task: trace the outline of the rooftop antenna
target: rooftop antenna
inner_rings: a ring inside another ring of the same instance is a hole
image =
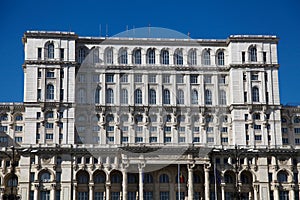
[[[106,37],[108,37],[108,24],[106,24]]]
[[[129,30],[128,25],[126,25],[126,29],[127,37],[129,37],[129,34],[128,30],[128,28]]]
[[[135,26],[133,24],[133,39],[135,36]]]
[[[187,36],[188,34],[188,39],[190,39],[190,32],[188,32],[188,33]]]

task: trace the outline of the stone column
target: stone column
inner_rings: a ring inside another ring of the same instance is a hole
[[[209,166],[204,166],[205,177],[205,181],[204,185],[205,189],[205,200],[209,200],[210,198],[210,186],[209,177],[209,173],[210,169],[209,171]]]
[[[4,188],[0,188],[0,200],[2,200],[2,198],[4,194]],[[1,167],[1,166],[0,165],[0,167]]]
[[[293,184],[291,187],[291,190],[289,192],[290,199],[293,199],[291,200],[295,199],[295,189],[294,191],[295,187]]]
[[[89,185],[89,200],[93,200],[93,190],[94,186],[93,185]]]
[[[56,185],[54,184],[51,185],[50,195],[50,199],[55,200],[55,193]]]
[[[73,191],[72,190],[73,194],[73,198],[76,199],[77,199],[76,196],[76,194],[77,184],[74,184]]]
[[[188,170],[188,200],[193,200],[194,198],[194,194],[193,179],[193,169],[191,165],[189,165],[187,166]]]
[[[225,200],[225,183],[221,183],[221,191],[222,195],[221,193],[222,197],[222,200],[224,199]]]
[[[260,185],[254,185],[254,193],[253,197],[254,195],[254,200],[258,200],[259,186]]]
[[[106,183],[106,200],[110,200],[110,195],[111,197],[110,192],[110,187],[111,187],[110,183]]]
[[[273,195],[275,200],[279,199],[279,192],[278,185],[274,185],[274,192],[273,190],[274,194],[275,195]]]
[[[123,179],[122,184],[122,192],[123,198],[121,199],[126,200],[127,200],[127,171],[124,169],[122,172]]]
[[[144,187],[143,182],[143,167],[145,167],[141,164],[140,166],[139,164],[139,200],[143,200],[143,195],[144,197],[143,192],[143,185]]]
[[[39,195],[39,184],[35,184],[34,198],[34,200],[38,200],[39,198],[38,199]]]

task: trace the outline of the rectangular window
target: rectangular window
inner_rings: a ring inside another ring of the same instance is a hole
[[[262,140],[262,136],[260,135],[255,135],[255,140],[260,141]]]
[[[282,143],[284,144],[288,144],[288,138],[282,138]]]
[[[128,75],[126,74],[120,74],[121,77],[120,80],[121,83],[128,83]]]
[[[144,194],[144,200],[153,200],[153,192],[151,192],[145,191]]]
[[[15,142],[19,143],[22,142],[22,137],[15,137]]]
[[[263,52],[263,63],[266,63],[267,61],[267,52]]]
[[[170,143],[171,141],[171,137],[164,137],[164,143]]]
[[[21,132],[23,130],[23,126],[15,126],[15,131]]]
[[[214,142],[214,138],[212,137],[207,137],[207,142],[209,143],[213,143]]]
[[[46,76],[48,78],[54,78],[55,77],[55,73],[52,71],[47,71]]]
[[[122,126],[121,129],[123,132],[128,132],[128,126]]]
[[[42,73],[40,69],[38,71],[38,78],[41,78],[42,77]]]
[[[245,52],[242,52],[242,63],[245,63]]]
[[[142,132],[143,131],[143,127],[141,126],[136,126],[136,132]]]
[[[96,83],[100,82],[100,78],[99,75],[93,75],[93,82]]]
[[[2,126],[1,124],[0,128],[0,132],[7,132],[7,126]]]
[[[300,128],[294,128],[294,133],[299,134],[300,132]]]
[[[108,141],[110,142],[114,142],[114,137],[110,136],[109,138],[108,136]]]
[[[254,124],[254,129],[257,130],[261,130],[261,125]]]
[[[34,191],[32,189],[29,193],[29,200],[34,200]]]
[[[138,143],[144,142],[143,141],[143,137],[135,137],[135,142]]]
[[[108,126],[107,129],[108,132],[113,132],[114,130],[114,126]]]
[[[38,89],[37,92],[37,99],[40,100],[41,100],[41,89]]]
[[[150,129],[150,133],[158,132],[157,131],[157,127],[155,126],[151,126]]]
[[[170,75],[165,75],[167,74],[163,75],[163,83],[170,83]]]
[[[171,127],[164,127],[164,131],[167,132],[171,132]]]
[[[219,84],[225,84],[226,82],[226,75],[221,75],[219,78]]]
[[[0,143],[7,143],[8,141],[7,137],[5,136],[0,136]]]
[[[149,74],[148,77],[148,82],[151,83],[156,83],[156,75],[154,74]]]
[[[185,137],[179,137],[179,143],[185,143]]]
[[[42,58],[42,48],[39,48],[37,49],[38,53],[37,51],[37,56],[38,60],[41,60]]]
[[[282,128],[282,133],[288,133],[288,128]]]
[[[184,75],[181,74],[177,74],[176,77],[176,83],[184,83]]]
[[[227,133],[228,129],[227,127],[222,127],[221,130],[222,131],[220,132]]]
[[[53,134],[46,134],[46,139],[52,140],[53,138]]]
[[[193,140],[193,142],[198,143],[196,142],[200,142],[200,138],[198,137],[194,137]]]
[[[62,48],[60,48],[60,60],[64,60],[64,49]]]
[[[212,133],[213,131],[213,127],[207,127],[206,129],[207,133]]]
[[[244,92],[244,102],[247,102],[247,92]]]
[[[178,131],[181,132],[185,132],[185,127],[180,126],[179,128],[178,126]]]
[[[200,128],[198,127],[193,127],[193,133],[199,133]]]
[[[127,143],[128,141],[128,137],[122,137],[122,141],[123,143]]]
[[[185,200],[185,192],[179,192],[181,193],[176,192],[176,200]]]
[[[64,89],[60,89],[60,101],[63,101],[64,95]]]
[[[134,77],[134,82],[137,83],[142,83],[142,75],[140,74],[135,74]]]
[[[54,125],[53,123],[46,123],[45,127],[48,129],[53,129]]]
[[[114,81],[114,74],[106,74],[106,82],[109,83],[113,83]]]
[[[222,143],[228,143],[228,137],[222,137],[221,140]]]
[[[204,83],[209,84],[213,83],[212,82],[212,76],[210,75],[205,75],[204,78]]]
[[[257,72],[252,72],[251,75],[251,80],[253,81],[257,81],[259,78],[259,76]]]
[[[190,83],[193,84],[197,84],[198,82],[198,75],[190,75]]]
[[[156,143],[157,141],[157,137],[150,137],[149,140],[150,143]]]

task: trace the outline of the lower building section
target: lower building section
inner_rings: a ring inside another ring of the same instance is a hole
[[[115,148],[86,148],[77,146],[61,147],[41,147],[16,149],[14,153],[9,150],[3,154],[1,162],[1,199],[8,199],[15,194],[15,199],[44,200],[136,200],[194,200],[221,199],[225,200],[236,199],[262,200],[275,199],[289,200],[299,199],[298,168],[298,154],[296,150],[271,149],[255,149],[236,147],[228,148],[186,147],[184,152],[179,155],[178,147],[169,147],[159,150],[159,155],[157,149],[144,146]]]

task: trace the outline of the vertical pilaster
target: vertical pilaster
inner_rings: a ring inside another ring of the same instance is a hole
[[[123,179],[122,186],[122,192],[123,198],[121,199],[126,200],[127,200],[127,171],[124,169],[122,172]]]
[[[194,192],[193,181],[193,169],[191,165],[189,165],[187,166],[188,170],[188,200],[193,200],[194,196]]]
[[[221,186],[221,190],[222,200],[224,199],[225,200],[225,183],[222,183]]]
[[[209,166],[204,166],[205,177],[205,181],[204,185],[205,189],[205,199],[208,200],[210,199],[210,190],[209,186],[210,188],[209,177],[209,170],[210,172]]]
[[[143,179],[143,170],[144,166],[145,165],[141,164],[139,166],[139,200],[143,200],[144,199],[143,196],[144,198],[143,189],[144,189],[143,186],[144,188]]]
[[[89,185],[89,200],[93,200],[93,188],[94,186],[93,185]]]
[[[39,195],[39,184],[35,184],[34,196],[34,200],[38,200],[39,198],[38,199]]]

